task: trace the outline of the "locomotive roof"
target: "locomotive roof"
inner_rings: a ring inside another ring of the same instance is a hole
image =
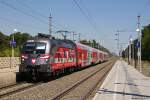
[[[86,45],[79,43],[75,42],[77,43],[75,43],[77,47],[81,49],[85,49],[91,51],[92,51],[92,47],[90,47]]]
[[[36,37],[32,40],[28,40],[27,42],[51,42],[51,44],[53,44],[65,47],[70,48],[75,48],[73,47],[77,46],[77,48],[86,49],[84,50],[99,52],[106,54],[107,54],[109,53],[93,48],[83,44],[79,43],[76,42],[76,43],[70,40],[58,39],[50,38],[40,37]]]

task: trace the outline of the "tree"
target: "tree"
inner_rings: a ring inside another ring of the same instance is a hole
[[[27,33],[23,33],[22,36],[21,44],[22,44],[27,41],[27,40],[32,38],[32,36]]]
[[[1,51],[4,45],[5,37],[3,33],[1,31],[0,34],[0,49]]]
[[[2,50],[8,47],[9,45],[9,36],[4,35],[1,31],[0,33],[0,50]]]
[[[14,47],[15,51],[15,56],[19,56],[20,52],[20,50],[19,50],[23,43],[29,39],[33,38],[32,37],[30,34],[26,33],[22,33],[20,32],[14,33],[9,36],[5,35],[1,32],[0,33],[0,56],[11,56],[11,49],[10,42],[12,39],[12,38],[14,34],[14,38],[16,42],[16,46]]]
[[[97,42],[95,40],[89,41],[91,40],[87,41],[89,40],[82,40],[79,42],[85,45],[87,45],[94,48],[107,52],[110,54],[109,50],[102,46]]]
[[[141,31],[144,33],[144,37],[142,37],[142,59],[146,60],[150,60],[150,24],[146,26],[143,27],[145,28]]]

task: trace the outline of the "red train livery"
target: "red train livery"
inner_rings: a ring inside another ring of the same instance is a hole
[[[42,34],[38,34],[33,40],[29,40],[25,43],[24,44],[21,53],[22,53],[21,58],[21,64],[19,68],[19,75],[23,77],[31,77],[32,79],[36,79],[40,77],[47,78],[52,77],[50,76],[58,74],[61,72],[65,73],[65,71],[69,69],[70,70],[82,68],[94,64],[101,62],[107,61],[108,59],[108,53],[107,53],[79,43],[72,42],[71,40],[63,40],[51,38],[49,35]]]

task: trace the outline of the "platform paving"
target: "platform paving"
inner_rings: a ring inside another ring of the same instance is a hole
[[[137,70],[132,66],[128,65],[127,63],[122,60],[118,60],[115,64],[112,69],[109,73],[107,77],[104,81],[100,88],[98,89],[96,94],[93,99],[94,100],[150,100],[150,77],[146,77]]]
[[[18,71],[19,67],[17,66],[18,67],[6,68],[0,69],[0,88],[4,86],[10,85],[11,84],[16,83],[16,74]]]

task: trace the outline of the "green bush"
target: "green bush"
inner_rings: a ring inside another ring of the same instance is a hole
[[[20,55],[20,49],[19,49],[23,43],[27,40],[32,38],[32,36],[31,35],[27,33],[23,33],[19,32],[11,34],[10,36],[4,35],[1,31],[0,34],[0,57],[11,57],[12,55],[12,47],[10,45],[10,41],[12,40],[12,34],[14,36],[16,42],[16,46],[14,48],[14,55],[15,57],[19,57]]]

